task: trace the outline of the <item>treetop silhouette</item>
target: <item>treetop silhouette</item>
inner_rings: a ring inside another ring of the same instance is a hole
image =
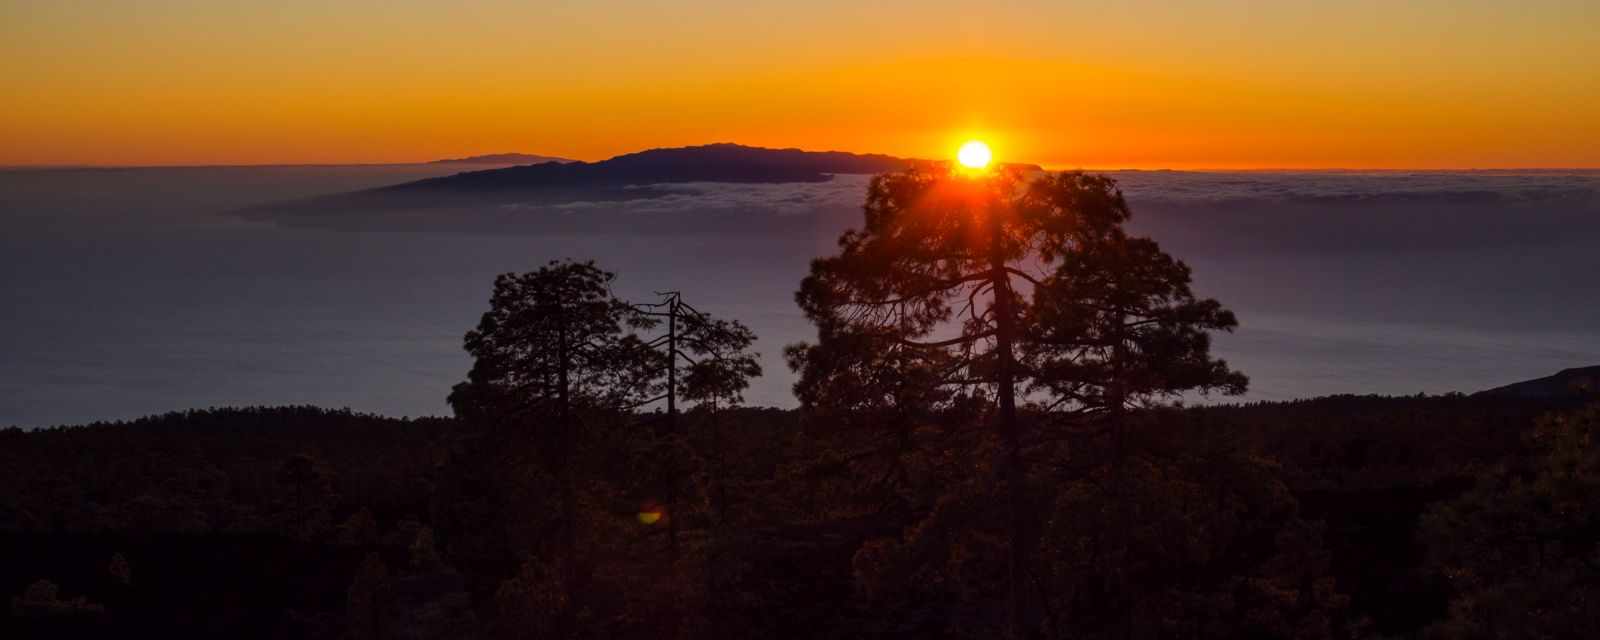
[[[915,383],[924,387],[915,397],[949,402],[959,396],[988,396],[1000,381],[1001,334],[1011,332],[1013,377],[1030,391],[1052,396],[1044,406],[1057,409],[1076,403],[1089,410],[1104,403],[1106,393],[1086,388],[1105,386],[1109,372],[1091,364],[1121,339],[1129,357],[1139,357],[1138,383],[1128,382],[1128,398],[1158,396],[1191,389],[1241,393],[1247,380],[1209,356],[1208,330],[1232,330],[1237,321],[1214,300],[1197,300],[1189,289],[1189,269],[1146,238],[1130,238],[1121,227],[1131,213],[1113,179],[1079,172],[1040,174],[1005,166],[990,175],[969,178],[943,165],[876,177],[869,187],[862,230],[849,230],[839,239],[840,254],[815,261],[795,298],[819,331],[818,343],[789,348],[790,363],[802,374],[795,392],[806,405],[858,409],[892,404]],[[1118,334],[1109,321],[1120,314],[1128,327]]]
[[[542,414],[548,417],[563,415],[577,406],[620,407],[640,398],[644,390],[633,383],[642,367],[636,338],[625,329],[647,323],[627,303],[615,297],[608,288],[615,276],[588,262],[552,262],[533,272],[497,276],[489,307],[474,330],[467,333],[463,346],[475,359],[466,381],[455,386],[449,402],[462,417],[520,418]]]

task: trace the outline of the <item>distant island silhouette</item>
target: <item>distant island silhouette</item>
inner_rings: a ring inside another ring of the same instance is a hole
[[[294,219],[331,213],[358,213],[402,209],[423,209],[506,204],[550,205],[578,201],[621,201],[660,197],[672,192],[647,185],[704,182],[731,183],[812,183],[829,181],[834,174],[875,174],[903,169],[921,161],[885,155],[774,149],[722,143],[698,146],[654,149],[622,155],[598,162],[552,162],[465,172],[371,189],[251,207],[241,212],[247,217],[293,223]]]
[[[356,193],[431,193],[535,192],[568,187],[604,187],[693,182],[760,183],[823,182],[835,174],[873,174],[899,170],[922,161],[879,154],[860,154],[833,151],[819,152],[796,149],[773,149],[725,143],[696,146],[652,149],[618,156],[598,162],[548,163],[475,171],[405,183]]]
[[[651,149],[596,162],[556,161],[472,171],[363,190],[252,206],[236,212],[246,218],[292,225],[332,227],[359,226],[356,219],[382,213],[387,218],[396,212],[445,209],[473,209],[557,205],[575,202],[617,202],[658,198],[683,191],[656,186],[695,183],[775,184],[828,182],[835,175],[869,175],[896,171],[933,161],[878,154],[767,148],[728,143]]]
[[[858,154],[843,152],[815,152],[796,149],[772,149],[725,143],[698,146],[654,149],[622,155],[594,163],[540,164],[470,172],[416,181],[372,190],[381,193],[455,192],[462,193],[542,191],[554,187],[602,187],[693,182],[778,183],[827,181],[832,174],[874,174],[903,169],[919,161],[878,154]]]
[[[450,158],[431,161],[427,164],[457,164],[480,165],[521,165],[540,164],[549,162],[564,163],[577,162],[571,159],[558,157],[519,153],[500,153],[480,155],[458,158]]]

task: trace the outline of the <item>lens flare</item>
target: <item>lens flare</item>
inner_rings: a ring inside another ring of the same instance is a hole
[[[957,158],[960,164],[968,168],[976,170],[985,168],[990,162],[992,158],[992,154],[988,145],[982,141],[972,140],[962,145],[958,151]]]

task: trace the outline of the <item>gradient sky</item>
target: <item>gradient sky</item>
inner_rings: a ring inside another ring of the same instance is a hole
[[[511,150],[593,160],[647,147],[721,142],[946,157],[968,136],[988,138],[1000,159],[1084,167],[1346,168],[1600,167],[1600,3],[1595,0],[1264,2],[890,1],[497,1],[0,0],[0,164],[177,164],[395,162]]]

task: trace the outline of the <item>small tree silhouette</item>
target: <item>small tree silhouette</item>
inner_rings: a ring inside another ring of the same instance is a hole
[[[762,375],[757,356],[748,350],[755,340],[754,333],[741,323],[712,317],[683,301],[680,292],[663,292],[661,302],[637,305],[640,313],[646,317],[666,319],[667,332],[646,344],[660,356],[661,362],[656,371],[663,393],[645,402],[665,400],[666,406],[660,429],[668,450],[662,458],[670,557],[676,560],[679,555],[678,492],[682,471],[680,461],[685,447],[679,422],[679,399],[712,408],[720,401],[734,403],[739,401],[751,378]],[[680,382],[679,362],[689,365]]]
[[[334,474],[330,466],[317,455],[307,452],[300,452],[289,457],[278,467],[276,479],[293,497],[295,510],[301,512],[321,505],[334,490]]]
[[[680,523],[687,514],[683,492],[685,479],[702,473],[716,487],[700,486],[717,517],[711,520],[709,544],[705,548],[705,590],[701,594],[703,602],[712,602],[710,576],[715,574],[715,548],[722,523],[720,427],[716,413],[719,404],[737,404],[752,378],[762,374],[757,355],[749,350],[755,339],[754,333],[737,321],[716,318],[689,305],[678,291],[662,292],[660,302],[636,305],[642,315],[666,326],[663,334],[645,344],[657,358],[651,388],[661,393],[646,402],[665,401],[665,412],[651,417],[657,422],[657,442],[650,457],[658,474],[668,537],[668,556],[676,585],[658,584],[653,587],[689,588],[689,583],[680,581]],[[687,402],[711,431],[710,462],[691,446],[681,422],[682,407]],[[682,590],[666,599],[671,604],[661,631],[664,636],[680,635],[684,628]],[[693,495],[688,502],[699,502]]]

